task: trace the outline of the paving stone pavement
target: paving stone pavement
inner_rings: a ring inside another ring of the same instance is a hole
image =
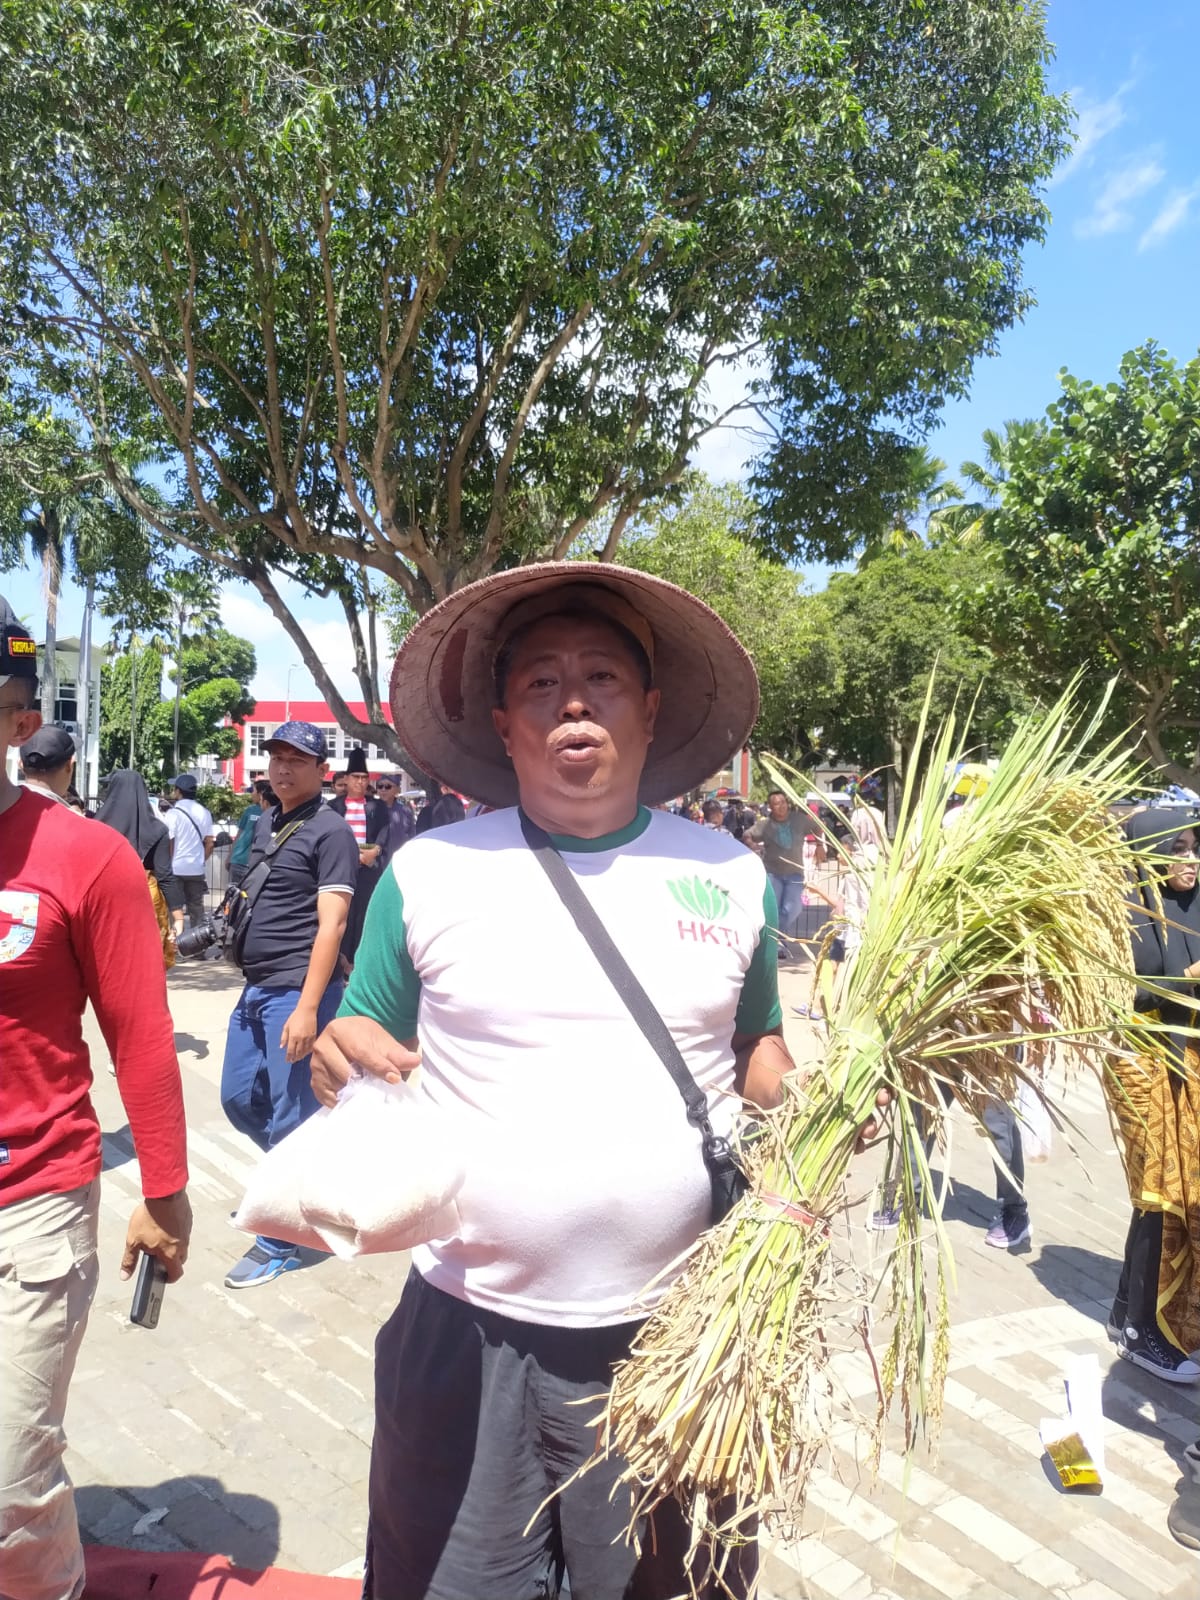
[[[1124,1187],[1099,1092],[1079,1083],[1066,1100],[1079,1129],[1081,1162],[1061,1146],[1027,1177],[1035,1231],[1032,1251],[1011,1257],[981,1244],[993,1212],[992,1170],[983,1143],[963,1126],[956,1129],[948,1229],[957,1260],[950,1377],[938,1452],[919,1450],[910,1464],[888,1452],[874,1480],[848,1426],[833,1439],[830,1468],[814,1481],[800,1540],[768,1540],[764,1592],[769,1600],[1045,1600],[1195,1600],[1200,1560],[1174,1543],[1165,1527],[1183,1445],[1200,1433],[1196,1392],[1172,1388],[1117,1359],[1103,1332],[1128,1218]],[[169,982],[187,1102],[195,1232],[186,1277],[167,1291],[160,1327],[151,1333],[128,1325],[129,1286],[116,1276],[124,1223],[140,1191],[127,1128],[97,1029],[89,1027],[97,1076],[95,1098],[105,1136],[100,1288],[74,1382],[68,1419],[69,1461],[85,1540],[121,1546],[220,1551],[242,1564],[351,1575],[361,1571],[371,1417],[373,1339],[395,1303],[408,1266],[401,1256],[348,1264],[323,1257],[267,1287],[228,1292],[221,1279],[246,1242],[227,1225],[256,1152],[226,1124],[217,1096],[225,1027],[237,990],[237,975],[213,962],[177,967]],[[1045,1474],[1037,1432],[1040,1417],[1064,1412],[1061,1373],[1070,1354],[1096,1353],[1104,1376],[1108,1475],[1102,1496],[1065,1496]],[[806,973],[792,968],[783,977],[788,1036],[800,1057],[812,1050],[812,1029],[791,1010],[808,999]],[[872,1172],[864,1157],[860,1203],[847,1234],[857,1259],[880,1265],[887,1246],[863,1227]],[[849,1388],[866,1402],[870,1378],[860,1370],[849,1373]]]

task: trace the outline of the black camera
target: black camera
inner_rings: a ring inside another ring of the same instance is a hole
[[[220,954],[240,968],[244,946],[249,927],[252,902],[242,884],[230,887],[218,908],[199,925],[180,935],[176,941],[176,955],[184,960],[202,956],[210,949],[217,948]]]
[[[176,956],[181,959],[189,959],[202,955],[209,949],[217,945],[224,945],[228,932],[226,919],[222,916],[219,923],[216,917],[210,916],[198,926],[192,928],[176,936]]]

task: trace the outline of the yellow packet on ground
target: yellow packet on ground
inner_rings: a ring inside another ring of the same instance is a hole
[[[1101,1475],[1080,1434],[1067,1423],[1045,1419],[1040,1430],[1042,1444],[1054,1467],[1064,1488],[1091,1487],[1102,1487]]]
[[[1064,1375],[1069,1415],[1066,1419],[1042,1419],[1039,1431],[1042,1445],[1053,1465],[1064,1488],[1102,1489],[1104,1474],[1104,1422],[1101,1397],[1101,1372],[1094,1353],[1072,1357]]]

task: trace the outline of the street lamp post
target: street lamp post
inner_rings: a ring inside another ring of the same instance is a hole
[[[290,721],[290,713],[291,691],[290,687],[292,674],[296,670],[304,670],[303,663],[293,663],[288,667],[286,678],[285,711],[284,722]]]

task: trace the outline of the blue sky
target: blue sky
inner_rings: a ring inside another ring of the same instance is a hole
[[[1045,246],[1027,253],[1026,276],[1038,299],[1024,322],[1001,337],[997,356],[977,364],[969,398],[949,405],[930,447],[955,470],[963,459],[978,458],[981,431],[1011,418],[1039,415],[1055,397],[1060,367],[1101,382],[1112,378],[1123,353],[1153,336],[1177,360],[1194,356],[1200,343],[1200,135],[1197,131],[1197,67],[1200,62],[1200,2],[1194,0],[1050,0],[1047,29],[1057,48],[1051,84],[1071,93],[1078,114],[1076,152],[1058,170],[1047,195],[1053,218]]]
[[[980,433],[1009,419],[1039,415],[1055,397],[1059,368],[1102,382],[1114,376],[1122,353],[1152,337],[1178,360],[1194,356],[1200,343],[1200,137],[1196,130],[1200,52],[1200,0],[1050,0],[1048,32],[1058,51],[1050,73],[1054,90],[1071,92],[1078,116],[1076,152],[1060,167],[1047,194],[1053,217],[1046,244],[1027,253],[1026,278],[1038,299],[1023,323],[1001,336],[997,355],[977,363],[969,396],[948,406],[930,445],[955,475],[962,460],[980,457]],[[255,687],[261,698],[282,696],[295,648],[249,589],[228,585],[223,594],[226,626],[254,640],[260,660]],[[345,692],[355,693],[341,610],[293,595],[295,610]],[[697,463],[715,476],[736,478],[754,443],[733,431],[711,442]],[[38,578],[32,574],[3,574],[0,584],[19,612],[32,620],[41,612]],[[59,631],[73,633],[79,626],[79,593],[67,592]],[[294,699],[316,693],[302,668],[291,674]]]

